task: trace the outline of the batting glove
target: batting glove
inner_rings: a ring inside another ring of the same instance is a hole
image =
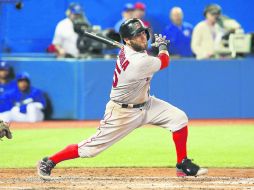
[[[167,45],[169,42],[169,40],[166,40],[166,36],[162,36],[161,34],[157,35],[158,34],[154,34],[155,40],[155,42],[151,45],[154,47],[158,47],[160,52],[160,50],[167,50]]]

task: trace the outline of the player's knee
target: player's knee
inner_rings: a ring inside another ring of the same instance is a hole
[[[188,123],[188,118],[185,112],[182,111],[181,117],[181,121],[186,122],[184,123]]]
[[[80,157],[83,158],[90,158],[95,157],[101,152],[97,150],[97,151],[92,148],[88,149],[88,148],[83,149],[79,148],[78,152]]]
[[[29,117],[28,120],[28,122],[32,122],[31,123],[35,122],[39,122],[43,121],[43,118],[33,117]]]
[[[27,112],[33,112],[37,110],[37,107],[32,103],[31,103],[27,105]]]
[[[183,126],[183,127],[187,125],[188,123],[188,118],[186,114],[186,113],[181,110],[180,109],[177,115],[176,113],[175,122],[178,123],[179,123],[179,125]]]
[[[90,154],[89,158],[95,157],[101,152],[92,152],[94,153]]]
[[[40,122],[44,120],[44,114],[41,112],[28,112],[27,115],[28,122]]]

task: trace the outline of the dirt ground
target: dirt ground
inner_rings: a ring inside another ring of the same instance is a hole
[[[37,176],[35,169],[0,169],[0,189],[22,189],[26,190],[43,189],[87,189],[91,190],[104,189],[110,190],[115,189],[115,190],[146,189],[179,189],[183,190],[188,189],[227,189],[254,189],[254,169],[225,169],[209,168],[209,174],[202,177],[186,177],[182,178],[175,177],[175,168],[69,168],[65,169],[54,169],[52,175],[52,179],[48,181],[44,181]]]

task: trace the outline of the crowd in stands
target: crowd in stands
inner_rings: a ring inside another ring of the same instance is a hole
[[[33,122],[42,121],[44,118],[44,111],[46,108],[46,99],[44,93],[40,90],[32,86],[29,74],[27,72],[23,72],[16,75],[12,67],[6,62],[0,60],[0,120],[7,122],[15,121],[18,122]]]
[[[195,27],[190,23],[184,20],[184,11],[179,7],[173,7],[169,12],[169,18],[168,23],[160,33],[166,36],[170,40],[169,51],[172,56],[179,57],[195,57],[198,59],[206,59],[215,57],[216,51],[221,48],[223,36],[227,35],[230,32],[234,32],[241,28],[240,24],[236,21],[222,14],[222,10],[220,6],[216,4],[210,4],[203,9],[204,20],[197,24]],[[78,58],[80,54],[80,50],[77,46],[79,39],[79,35],[76,30],[77,21],[83,20],[83,22],[87,28],[92,27],[92,25],[88,20],[81,5],[77,3],[71,3],[66,12],[66,18],[57,24],[52,44],[50,49],[57,54],[58,57],[71,57]],[[124,5],[121,13],[122,17],[112,28],[118,34],[121,23],[126,20],[132,18],[139,18],[145,25],[151,29],[151,34],[153,32],[151,23],[145,19],[146,11],[146,5],[141,2],[137,2],[134,4],[128,3]],[[226,27],[226,23],[230,23],[230,30]],[[151,49],[151,42],[150,40],[148,48]]]

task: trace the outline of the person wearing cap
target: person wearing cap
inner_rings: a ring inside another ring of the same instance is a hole
[[[174,7],[170,10],[169,15],[170,23],[165,28],[162,33],[162,35],[165,35],[170,41],[170,51],[169,51],[171,55],[182,57],[189,57],[193,56],[193,54],[191,48],[191,39],[193,28],[193,27],[190,23],[186,22],[183,21],[184,14],[183,13],[182,9],[179,7]]]
[[[134,18],[138,18],[138,19],[142,20],[142,21],[146,27],[151,27],[151,26],[150,22],[149,22],[145,20],[144,20],[146,9],[146,5],[144,3],[140,2],[136,2],[134,6]]]
[[[193,31],[191,45],[192,50],[196,56],[197,59],[207,59],[215,57],[216,53],[216,49],[217,51],[220,47],[221,45],[221,41],[224,31],[223,33],[223,29],[218,23],[218,18],[220,17],[221,13],[221,8],[219,5],[215,4],[210,4],[212,5],[209,5],[205,8],[204,13],[205,20],[202,21],[198,23],[195,27]]]
[[[5,92],[14,89],[12,88],[16,86],[16,84],[15,80],[12,79],[14,78],[13,75],[14,75],[12,71],[12,67],[6,62],[4,61],[0,61],[0,95]]]
[[[134,14],[133,12],[134,18],[140,19],[144,25],[144,26],[149,28],[149,33],[150,31],[151,36],[153,36],[153,32],[150,22],[149,22],[145,20],[144,20],[146,9],[146,5],[144,3],[140,2],[136,2],[134,5]],[[151,37],[148,41],[148,47],[147,51],[151,54],[157,54],[153,51],[156,51],[156,48],[153,49],[152,45],[152,41],[155,40]]]
[[[1,61],[0,62],[0,120],[2,120],[6,122],[9,122],[10,120],[10,111],[12,107],[12,105],[7,96],[8,93],[16,88],[16,82],[13,78],[13,72],[12,68],[7,62]]]
[[[35,122],[42,121],[44,118],[44,112],[43,112],[46,107],[46,100],[44,95],[42,91],[32,86],[31,87],[31,83],[30,78],[28,73],[25,72],[20,74],[17,77],[17,88],[10,93],[8,94],[8,98],[12,103],[13,106],[11,110],[11,121],[22,122]]]
[[[75,32],[73,23],[77,20],[81,20],[89,26],[90,24],[84,13],[83,9],[80,4],[76,3],[71,3],[68,8],[66,12],[67,17],[58,23],[56,27],[54,36],[53,41],[54,48],[56,49],[57,55],[59,57],[78,57],[79,55],[79,51],[77,47],[78,34]]]
[[[115,32],[119,32],[120,27],[122,23],[126,20],[133,18],[134,5],[130,3],[126,3],[128,4],[125,4],[123,9],[122,12],[122,19],[117,22],[114,27]]]

